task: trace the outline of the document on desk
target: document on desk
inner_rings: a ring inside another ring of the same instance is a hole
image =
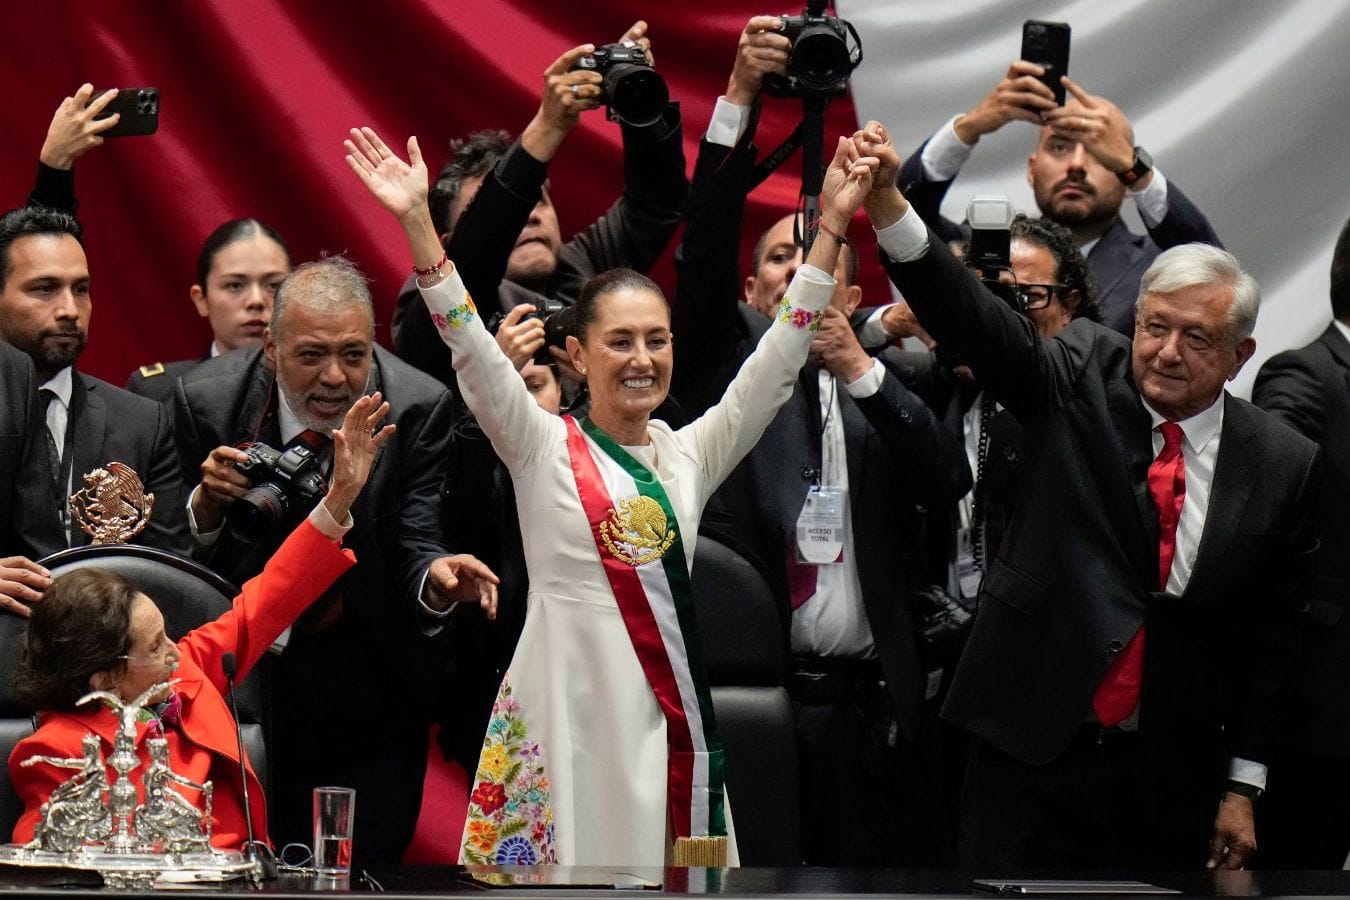
[[[977,879],[972,883],[980,888],[1002,894],[1033,895],[1102,895],[1181,894],[1180,890],[1173,889],[1138,881],[1108,880],[1011,880]]]

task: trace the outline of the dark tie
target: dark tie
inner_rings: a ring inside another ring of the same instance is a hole
[[[59,448],[54,436],[46,422],[46,417],[52,403],[58,398],[55,392],[47,388],[42,388],[39,392],[44,418],[44,427],[43,431],[46,439],[47,454],[51,468],[52,481],[58,500],[64,492],[63,487],[60,483],[61,461]]]
[[[1166,590],[1175,553],[1177,528],[1185,496],[1185,472],[1184,457],[1181,451],[1182,431],[1176,423],[1164,422],[1159,426],[1164,442],[1163,448],[1150,466],[1147,475],[1147,486],[1159,517],[1159,588]],[[1145,629],[1141,626],[1108,670],[1094,697],[1093,705],[1102,726],[1112,727],[1130,715],[1138,700],[1141,681]]]

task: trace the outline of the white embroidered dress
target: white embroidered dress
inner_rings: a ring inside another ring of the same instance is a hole
[[[460,860],[473,863],[662,866],[668,862],[667,793],[667,725],[640,664],[603,568],[570,466],[565,421],[540,409],[477,315],[456,272],[434,287],[420,291],[444,340],[451,347],[462,396],[513,477],[529,578],[528,610],[523,631],[497,698],[474,777]],[[757,441],[791,391],[835,281],[812,265],[797,271],[773,325],[741,369],[722,400],[699,419],[677,432],[658,420],[648,425],[655,472],[676,513],[688,561],[692,565],[700,516],[708,497]],[[736,864],[734,835],[728,813],[729,862]]]

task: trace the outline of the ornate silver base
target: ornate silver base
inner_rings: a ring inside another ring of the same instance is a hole
[[[101,875],[107,888],[116,889],[148,889],[161,879],[182,883],[209,883],[245,878],[259,882],[262,874],[260,864],[234,851],[215,851],[183,854],[111,853],[98,846],[90,846],[68,853],[61,853],[27,848],[17,844],[0,845],[0,866],[94,871]]]

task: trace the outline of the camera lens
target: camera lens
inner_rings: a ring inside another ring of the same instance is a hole
[[[667,87],[662,77],[649,67],[624,63],[613,65],[605,76],[604,87],[610,109],[619,120],[631,126],[638,127],[651,125],[659,120],[669,100]]]
[[[253,542],[275,531],[283,521],[288,507],[287,498],[281,487],[272,483],[263,483],[252,488],[227,508],[227,521],[234,537],[240,541]]]
[[[788,74],[797,78],[805,88],[824,91],[835,88],[840,81],[848,78],[852,69],[849,51],[845,41],[837,32],[825,25],[814,25],[805,29],[794,44],[788,66]]]

